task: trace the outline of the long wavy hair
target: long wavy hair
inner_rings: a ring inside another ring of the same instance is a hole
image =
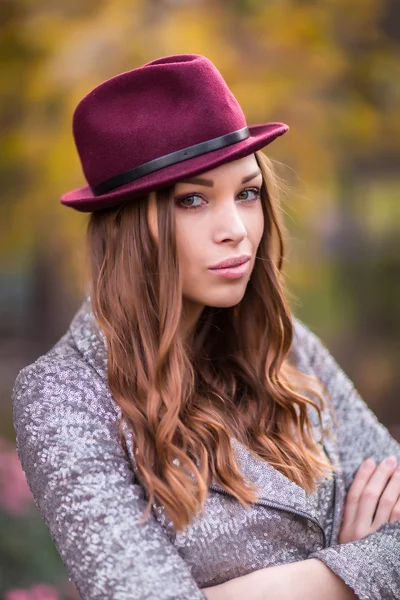
[[[263,176],[261,195],[265,226],[253,270],[242,299],[237,305],[226,308],[204,307],[189,343],[181,338],[179,327],[182,313],[182,284],[175,234],[173,186],[156,191],[159,236],[158,245],[151,235],[148,223],[148,196],[90,214],[87,226],[87,264],[92,311],[107,340],[108,386],[122,413],[119,430],[121,445],[126,449],[122,425],[123,418],[131,429],[136,467],[148,495],[147,516],[155,499],[162,504],[177,531],[184,529],[199,510],[203,512],[211,477],[246,508],[257,499],[257,488],[242,475],[235,461],[230,438],[235,438],[309,493],[316,489],[315,479],[331,478],[334,468],[313,438],[308,412],[309,405],[316,408],[321,429],[325,387],[315,378],[299,372],[289,360],[294,330],[282,275],[284,256],[284,229],[279,201],[280,181],[269,158],[261,151],[254,153]],[[305,394],[311,391],[314,400]]]

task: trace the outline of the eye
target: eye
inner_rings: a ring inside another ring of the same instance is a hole
[[[256,202],[260,197],[260,188],[246,188],[239,193],[238,196],[243,195],[247,195],[244,199],[243,197],[240,199],[247,201],[250,203]],[[248,195],[249,194],[253,194],[253,196],[252,197]]]
[[[237,196],[238,199],[245,202],[247,204],[252,204],[256,202],[260,199],[260,195],[261,191],[259,187],[252,187],[250,188],[246,188],[239,192]],[[200,203],[196,204],[188,204],[185,202],[190,202],[197,198],[201,200],[204,199],[198,194],[192,194],[176,199],[175,203],[177,206],[186,210],[194,210],[202,207]]]
[[[192,194],[181,198],[176,199],[176,205],[181,207],[185,209],[195,209],[200,207],[200,205],[191,205],[183,204],[183,202],[188,201],[189,201],[194,198],[202,198],[197,194]]]

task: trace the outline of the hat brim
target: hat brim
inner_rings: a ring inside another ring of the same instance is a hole
[[[88,185],[69,191],[61,196],[60,201],[63,205],[71,207],[81,212],[91,212],[119,205],[124,200],[142,196],[154,190],[171,185],[190,176],[194,176],[217,167],[225,163],[230,162],[249,155],[271,143],[274,139],[284,134],[289,129],[288,125],[278,122],[270,122],[265,124],[249,126],[250,136],[246,139],[236,143],[163,168],[119,187],[114,190],[102,195],[95,196]]]

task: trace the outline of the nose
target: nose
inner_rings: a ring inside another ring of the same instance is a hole
[[[239,241],[247,236],[247,231],[243,220],[238,209],[237,205],[226,203],[221,209],[215,217],[216,225],[215,230],[217,234],[218,241],[229,239]]]

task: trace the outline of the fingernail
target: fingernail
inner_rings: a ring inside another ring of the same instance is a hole
[[[396,465],[397,464],[397,460],[396,457],[392,456],[390,457],[389,457],[384,460],[384,464],[389,467],[392,467]]]
[[[364,467],[367,469],[372,468],[370,467],[375,466],[375,462],[373,458],[369,458],[365,461],[364,462]]]

